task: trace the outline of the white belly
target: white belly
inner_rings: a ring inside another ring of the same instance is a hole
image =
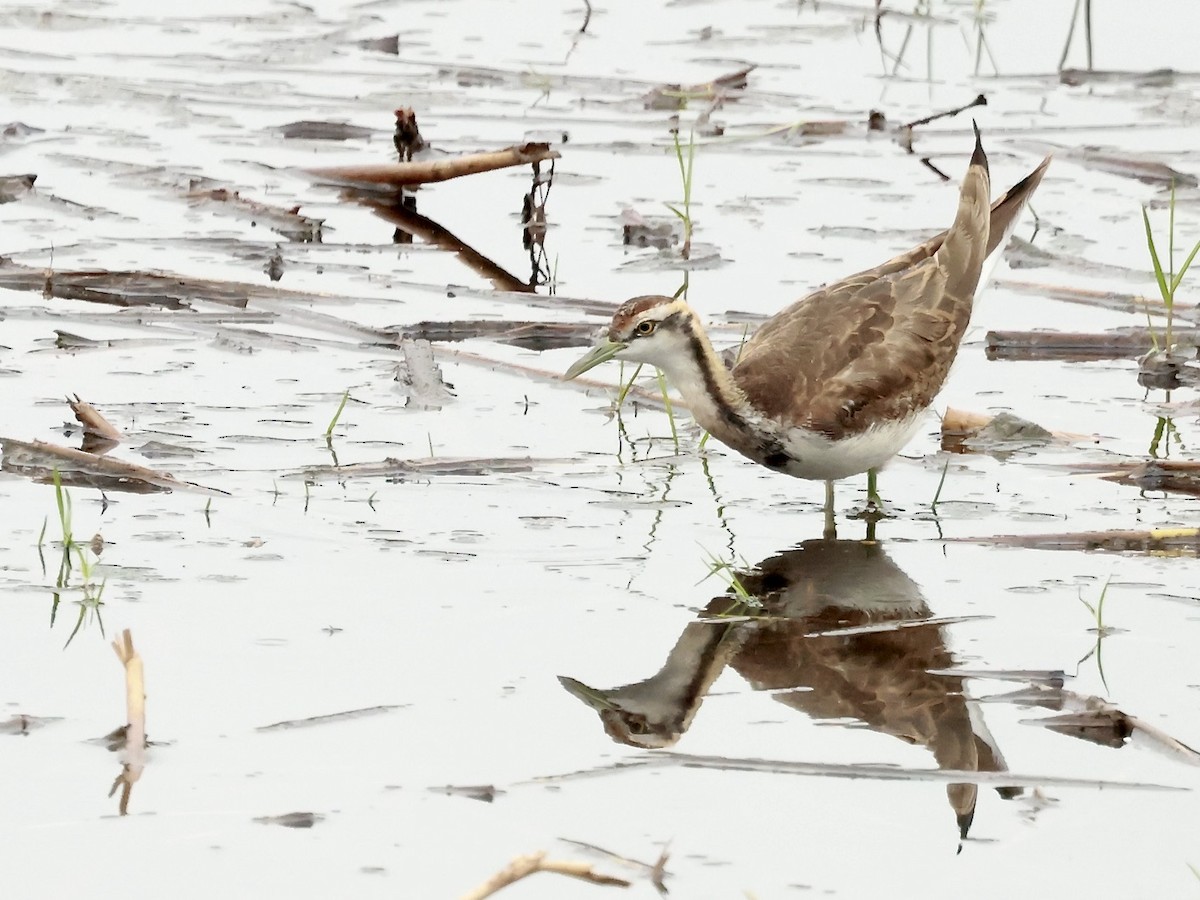
[[[898,453],[908,442],[920,424],[922,417],[920,413],[897,422],[888,422],[874,426],[863,432],[834,441],[824,436],[798,428],[790,429],[784,437],[784,446],[790,459],[783,471],[795,477],[816,480],[835,480],[858,474],[880,467]]]

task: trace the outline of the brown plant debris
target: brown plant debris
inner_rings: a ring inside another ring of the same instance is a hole
[[[279,126],[276,130],[286,139],[321,140],[337,141],[370,139],[375,133],[370,129],[341,122],[302,120]]]
[[[572,845],[588,853],[596,854],[613,863],[645,875],[662,895],[666,895],[665,879],[668,874],[665,864],[670,860],[669,843],[664,845],[659,855],[653,864],[629,857],[590,843],[564,838],[559,838],[563,843]]]
[[[1134,553],[1145,553],[1164,556],[1200,556],[1200,528],[1165,528],[1145,531],[1127,530],[1093,531],[1072,533],[1009,535],[966,538],[947,538],[946,541],[985,544],[997,546],[1050,550],[1091,551]]]
[[[501,320],[452,320],[418,322],[398,329],[401,338],[443,343],[479,339],[483,339],[536,351],[587,347],[592,343],[597,329],[593,324],[552,322]]]
[[[76,418],[83,426],[85,434],[91,435],[117,443],[124,439],[122,432],[106,420],[100,412],[90,404],[84,401],[76,394],[73,400],[68,397],[67,401]]]
[[[427,148],[427,144],[420,133],[415,111],[407,107],[395,109],[395,129],[393,137],[393,143],[397,151],[400,162],[410,162]]]
[[[1200,181],[1193,175],[1181,172],[1164,163],[1132,154],[1085,147],[1065,147],[1056,151],[1062,158],[1079,164],[1088,169],[1122,177],[1130,178],[1146,184],[1169,186],[1173,185],[1177,188],[1193,188],[1200,185]]]
[[[462,895],[460,900],[481,900],[494,894],[513,883],[538,872],[549,872],[576,878],[596,884],[623,887],[630,887],[630,881],[598,873],[590,865],[583,862],[548,860],[544,851],[515,857],[507,866],[476,888]]]
[[[42,268],[27,267],[0,257],[0,289],[40,291],[47,297],[80,300],[125,308],[157,307],[172,310],[193,309],[198,302],[207,302],[242,309],[253,299],[309,301],[327,295],[315,295],[310,292],[289,291],[264,285],[190,277],[158,272],[122,270],[61,270],[50,272]]]
[[[321,715],[300,719],[282,721],[258,727],[257,731],[285,730],[322,725],[356,719],[394,711],[403,707],[399,705],[382,705]]]
[[[305,170],[311,175],[319,179],[340,184],[368,184],[393,188],[445,181],[453,178],[559,158],[560,154],[545,143],[528,143],[496,151],[488,151],[419,161],[323,167]]]
[[[484,785],[446,785],[442,787],[431,787],[430,791],[451,796],[459,796],[487,803],[492,803],[498,795],[504,794],[504,790],[499,790],[493,785],[488,784]]]
[[[1104,480],[1120,484],[1134,486],[1143,491],[1160,491],[1200,497],[1200,461],[1151,459],[1142,461],[1131,461],[1113,464],[1109,463],[1081,464],[1072,466],[1072,472],[1092,472]]]
[[[234,210],[242,217],[248,219],[256,224],[260,223],[290,240],[308,243],[321,241],[324,220],[301,215],[299,206],[287,208],[274,206],[241,197],[239,192],[225,188],[208,189],[193,187],[186,196],[193,205],[205,203],[217,203]]]
[[[37,178],[37,174],[24,174],[18,175],[0,176],[0,204],[11,202],[21,198],[31,191]]]
[[[418,477],[445,476],[478,477],[499,473],[525,473],[534,471],[534,460],[529,457],[507,458],[498,457],[462,458],[431,457],[411,460],[386,459],[382,462],[317,466],[287,473],[283,477],[301,477],[313,481],[328,479],[343,479],[351,477],[370,478],[379,477],[395,480]],[[541,466],[556,461],[543,459],[538,461]]]
[[[1150,340],[1146,327],[1136,326],[1115,329],[1101,333],[1042,331],[993,331],[986,333],[985,350],[989,359],[1026,360],[1061,360],[1084,361],[1141,357],[1149,349]],[[1195,346],[1200,343],[1200,329],[1180,329],[1173,333],[1178,345]]]
[[[399,45],[400,47],[398,33],[381,37],[361,40],[357,41],[357,46],[362,49],[392,55],[399,55]]]
[[[642,97],[645,110],[678,110],[684,108],[689,101],[702,100],[712,100],[723,97],[727,97],[730,93],[744,90],[748,85],[748,76],[757,66],[750,66],[718,77],[708,82],[686,86],[678,83],[657,85]]]
[[[941,440],[943,449],[964,452],[1004,444],[1045,444],[1051,442],[1072,443],[1080,441],[1096,441],[1095,436],[1063,432],[1054,432],[1007,412],[994,415],[972,412],[951,407],[946,409],[941,421]]]
[[[1152,747],[1177,761],[1194,766],[1200,765],[1200,754],[1196,750],[1148,722],[1125,712],[1112,703],[1098,696],[1082,694],[1054,686],[1032,684],[1020,691],[989,698],[989,702],[1004,701],[1064,712],[1060,715],[1036,720],[1025,720],[1025,724],[1038,725],[1061,734],[1111,748],[1121,748],[1132,742]]]
[[[1101,70],[1093,69],[1064,68],[1059,71],[1059,80],[1062,84],[1072,86],[1100,83],[1128,82],[1140,87],[1168,87],[1174,84],[1179,73],[1169,68],[1164,68],[1146,71]]]
[[[26,442],[0,436],[0,469],[28,477],[39,483],[52,483],[55,470],[60,472],[62,484],[68,486],[89,486],[107,490],[141,493],[160,491],[189,490],[212,495],[228,496],[229,492],[178,479],[170,474],[144,466],[40,441]]]
[[[16,714],[6,721],[0,722],[0,734],[17,735],[26,736],[36,729],[56,721],[60,721],[61,717],[40,717],[23,714]]]
[[[255,817],[254,821],[259,824],[274,825],[291,828],[302,829],[312,828],[318,822],[324,819],[324,815],[307,811],[297,811],[274,816],[265,816]]]
[[[134,648],[131,631],[126,629],[112,643],[115,652],[124,669],[127,723],[124,727],[124,740],[122,770],[115,780],[109,793],[110,798],[120,788],[119,814],[126,816],[133,785],[139,780],[144,770],[146,741],[144,668],[142,659]]]

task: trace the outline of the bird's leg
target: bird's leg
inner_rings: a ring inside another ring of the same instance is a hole
[[[893,515],[888,509],[878,490],[877,483],[878,469],[869,469],[867,473],[867,502],[865,518],[869,520],[877,520],[885,518],[889,518]]]
[[[882,509],[883,503],[877,488],[877,478],[878,470],[874,468],[867,470],[867,496],[868,508]]]
[[[825,518],[823,536],[823,540],[836,540],[836,527],[834,507],[834,482],[830,480],[825,482],[825,503],[824,510]]]
[[[852,514],[853,518],[864,520],[872,525],[881,520],[892,516],[879,493],[877,486],[878,469],[868,469],[867,474],[867,502],[865,506]]]

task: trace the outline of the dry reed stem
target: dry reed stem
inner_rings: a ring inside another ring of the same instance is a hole
[[[120,442],[124,437],[121,431],[111,424],[105,418],[95,407],[84,401],[76,394],[73,399],[67,398],[68,403],[77,420],[82,424],[86,433],[110,440]]]
[[[144,671],[142,658],[135,650],[130,629],[125,629],[120,636],[111,643],[125,671],[125,687],[127,714],[123,766],[110,791],[110,797],[120,787],[122,792],[119,809],[121,815],[126,815],[133,784],[139,779],[144,769],[146,736]]]
[[[516,857],[504,868],[475,889],[463,895],[459,900],[479,900],[491,896],[511,884],[537,872],[550,872],[580,879],[596,884],[624,887],[631,886],[629,881],[595,872],[589,864],[572,861],[546,860],[545,851]]]
[[[338,182],[365,183],[395,187],[438,182],[467,175],[559,158],[559,153],[550,149],[547,143],[530,143],[497,151],[476,153],[414,162],[340,166],[309,169],[308,174]]]

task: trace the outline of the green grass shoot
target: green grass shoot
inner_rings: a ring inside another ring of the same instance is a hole
[[[937,508],[940,498],[947,476],[950,459],[947,457],[942,469],[941,476],[930,505],[932,512],[936,515]]]
[[[53,470],[52,478],[55,488],[55,498],[61,526],[62,542],[65,548],[73,545],[74,541],[72,531],[72,506],[70,494],[63,487],[60,473],[57,468]]]
[[[1154,350],[1172,351],[1173,345],[1173,311],[1176,292],[1183,279],[1200,249],[1200,239],[1194,245],[1179,269],[1175,270],[1175,209],[1176,199],[1174,182],[1172,181],[1169,204],[1166,256],[1167,265],[1164,271],[1162,255],[1159,251],[1151,225],[1147,207],[1142,205],[1142,215],[1146,239],[1155,277],[1166,312],[1167,320],[1163,347],[1159,347],[1157,336],[1152,328],[1150,332]]]
[[[1184,449],[1182,436],[1172,417],[1158,416],[1155,428],[1148,450],[1149,456],[1153,459],[1165,459],[1170,457],[1171,447],[1173,441],[1180,450]]]
[[[1103,666],[1102,649],[1105,638],[1115,630],[1104,624],[1104,607],[1108,588],[1111,581],[1111,575],[1105,582],[1098,600],[1094,605],[1079,595],[1079,599],[1092,615],[1094,622],[1094,627],[1090,630],[1097,635],[1094,647],[1079,661],[1081,664],[1095,655],[1097,670],[1106,693],[1110,691]]]
[[[737,597],[746,603],[756,606],[761,606],[759,599],[748,590],[742,582],[733,563],[720,558],[708,551],[705,551],[707,558],[707,572],[699,584],[713,576],[720,578]]]
[[[1084,598],[1081,593],[1079,597],[1080,601],[1088,610],[1091,614],[1095,624],[1094,631],[1101,636],[1106,636],[1113,630],[1104,624],[1104,609],[1107,593],[1111,580],[1111,575],[1104,584],[1097,602],[1093,604]]]
[[[333,417],[329,423],[324,435],[327,439],[331,437],[333,432],[348,401],[349,397],[349,388],[343,392],[341,400]]]
[[[95,581],[96,563],[91,548],[77,542],[73,535],[73,506],[70,491],[63,487],[60,473],[56,468],[52,475],[55,491],[55,499],[60,523],[63,554],[55,586],[61,590],[68,587],[73,570],[77,565],[80,576],[81,599],[75,601],[80,610],[73,629],[63,647],[69,646],[90,615],[96,619],[103,638],[104,628],[101,613],[102,599],[107,579],[102,580],[98,586]],[[56,591],[51,612],[51,625],[53,625],[61,598],[60,593]],[[39,550],[45,534],[46,526],[45,522],[39,539]]]
[[[679,453],[679,439],[672,405],[669,396],[667,383],[664,373],[660,370],[656,368],[656,375],[669,423],[675,452]]]
[[[687,147],[686,160],[683,146],[680,141],[678,130],[674,134],[674,146],[680,171],[683,190],[683,200],[682,209],[670,203],[664,204],[682,221],[684,228],[684,238],[680,256],[689,260],[690,255],[693,226],[691,214],[691,206],[694,162],[696,142],[694,130],[690,132]]]

